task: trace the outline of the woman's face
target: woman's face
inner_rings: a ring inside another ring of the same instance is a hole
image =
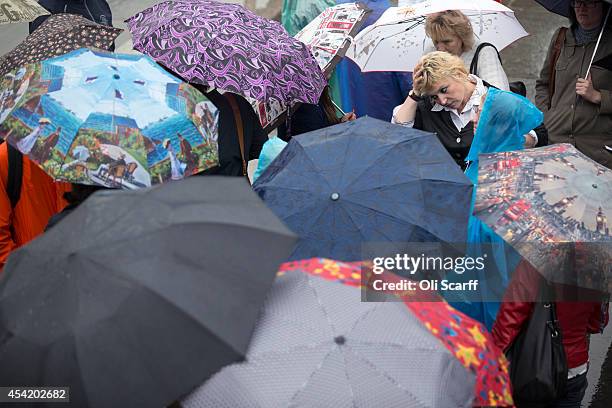
[[[433,42],[435,47],[437,51],[444,51],[457,56],[461,55],[463,51],[463,43],[460,37],[455,34],[451,32],[443,32],[440,37],[435,39]]]
[[[451,77],[433,84],[432,89],[428,94],[432,101],[438,104],[451,109],[455,109],[460,112],[462,111],[470,96],[464,82]]]
[[[603,15],[603,5],[602,1],[594,0],[573,0],[571,3],[574,9],[578,23],[583,29],[591,29],[599,27],[601,23]]]

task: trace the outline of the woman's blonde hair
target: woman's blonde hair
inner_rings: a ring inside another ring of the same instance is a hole
[[[474,38],[473,29],[470,20],[461,11],[455,10],[449,10],[432,14],[426,17],[425,29],[426,35],[431,38],[434,43],[439,39],[443,38],[449,33],[456,35],[462,40],[462,52],[470,50],[474,44]]]
[[[468,81],[468,72],[461,58],[446,52],[440,51],[434,51],[422,56],[415,68],[415,72],[420,69],[420,76],[414,78],[413,90],[420,95],[425,95],[430,94],[434,87],[433,85],[449,78],[452,78],[459,81]]]

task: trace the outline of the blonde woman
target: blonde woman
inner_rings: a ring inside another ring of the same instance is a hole
[[[488,87],[480,78],[467,72],[462,60],[458,57],[446,52],[435,51],[425,55],[418,62],[413,71],[413,87],[403,104],[396,107],[393,112],[392,122],[397,124],[435,133],[452,157],[463,170],[466,166],[465,160],[470,149],[474,133],[473,123]],[[534,133],[530,133],[526,139],[526,147],[534,146],[537,140]]]
[[[461,58],[464,64],[468,68],[470,73],[474,74],[486,82],[502,90],[509,90],[509,85],[506,73],[503,68],[496,48],[491,45],[484,45],[479,49],[482,43],[475,37],[470,20],[460,11],[454,9],[428,15],[426,20],[425,29],[427,36],[432,39],[433,45],[429,50],[446,51]],[[479,53],[475,59],[477,49]]]

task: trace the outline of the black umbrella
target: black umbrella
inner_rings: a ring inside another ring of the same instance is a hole
[[[261,306],[279,265],[291,252],[295,238],[263,204],[241,178],[194,177],[186,180],[144,190],[104,192],[95,194],[50,231],[11,256],[0,283],[0,383],[4,386],[69,386],[72,407],[162,407],[186,394],[223,366],[243,358]]]

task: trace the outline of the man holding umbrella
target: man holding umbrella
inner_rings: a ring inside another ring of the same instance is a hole
[[[545,114],[545,124],[548,130],[550,143],[570,143],[585,154],[608,168],[612,168],[612,155],[604,148],[612,142],[612,72],[596,65],[591,66],[592,62],[612,54],[612,31],[608,17],[610,8],[609,4],[600,0],[571,0],[569,4],[568,16],[571,23],[570,29],[560,28],[553,37],[548,54],[536,84],[536,104]]]

